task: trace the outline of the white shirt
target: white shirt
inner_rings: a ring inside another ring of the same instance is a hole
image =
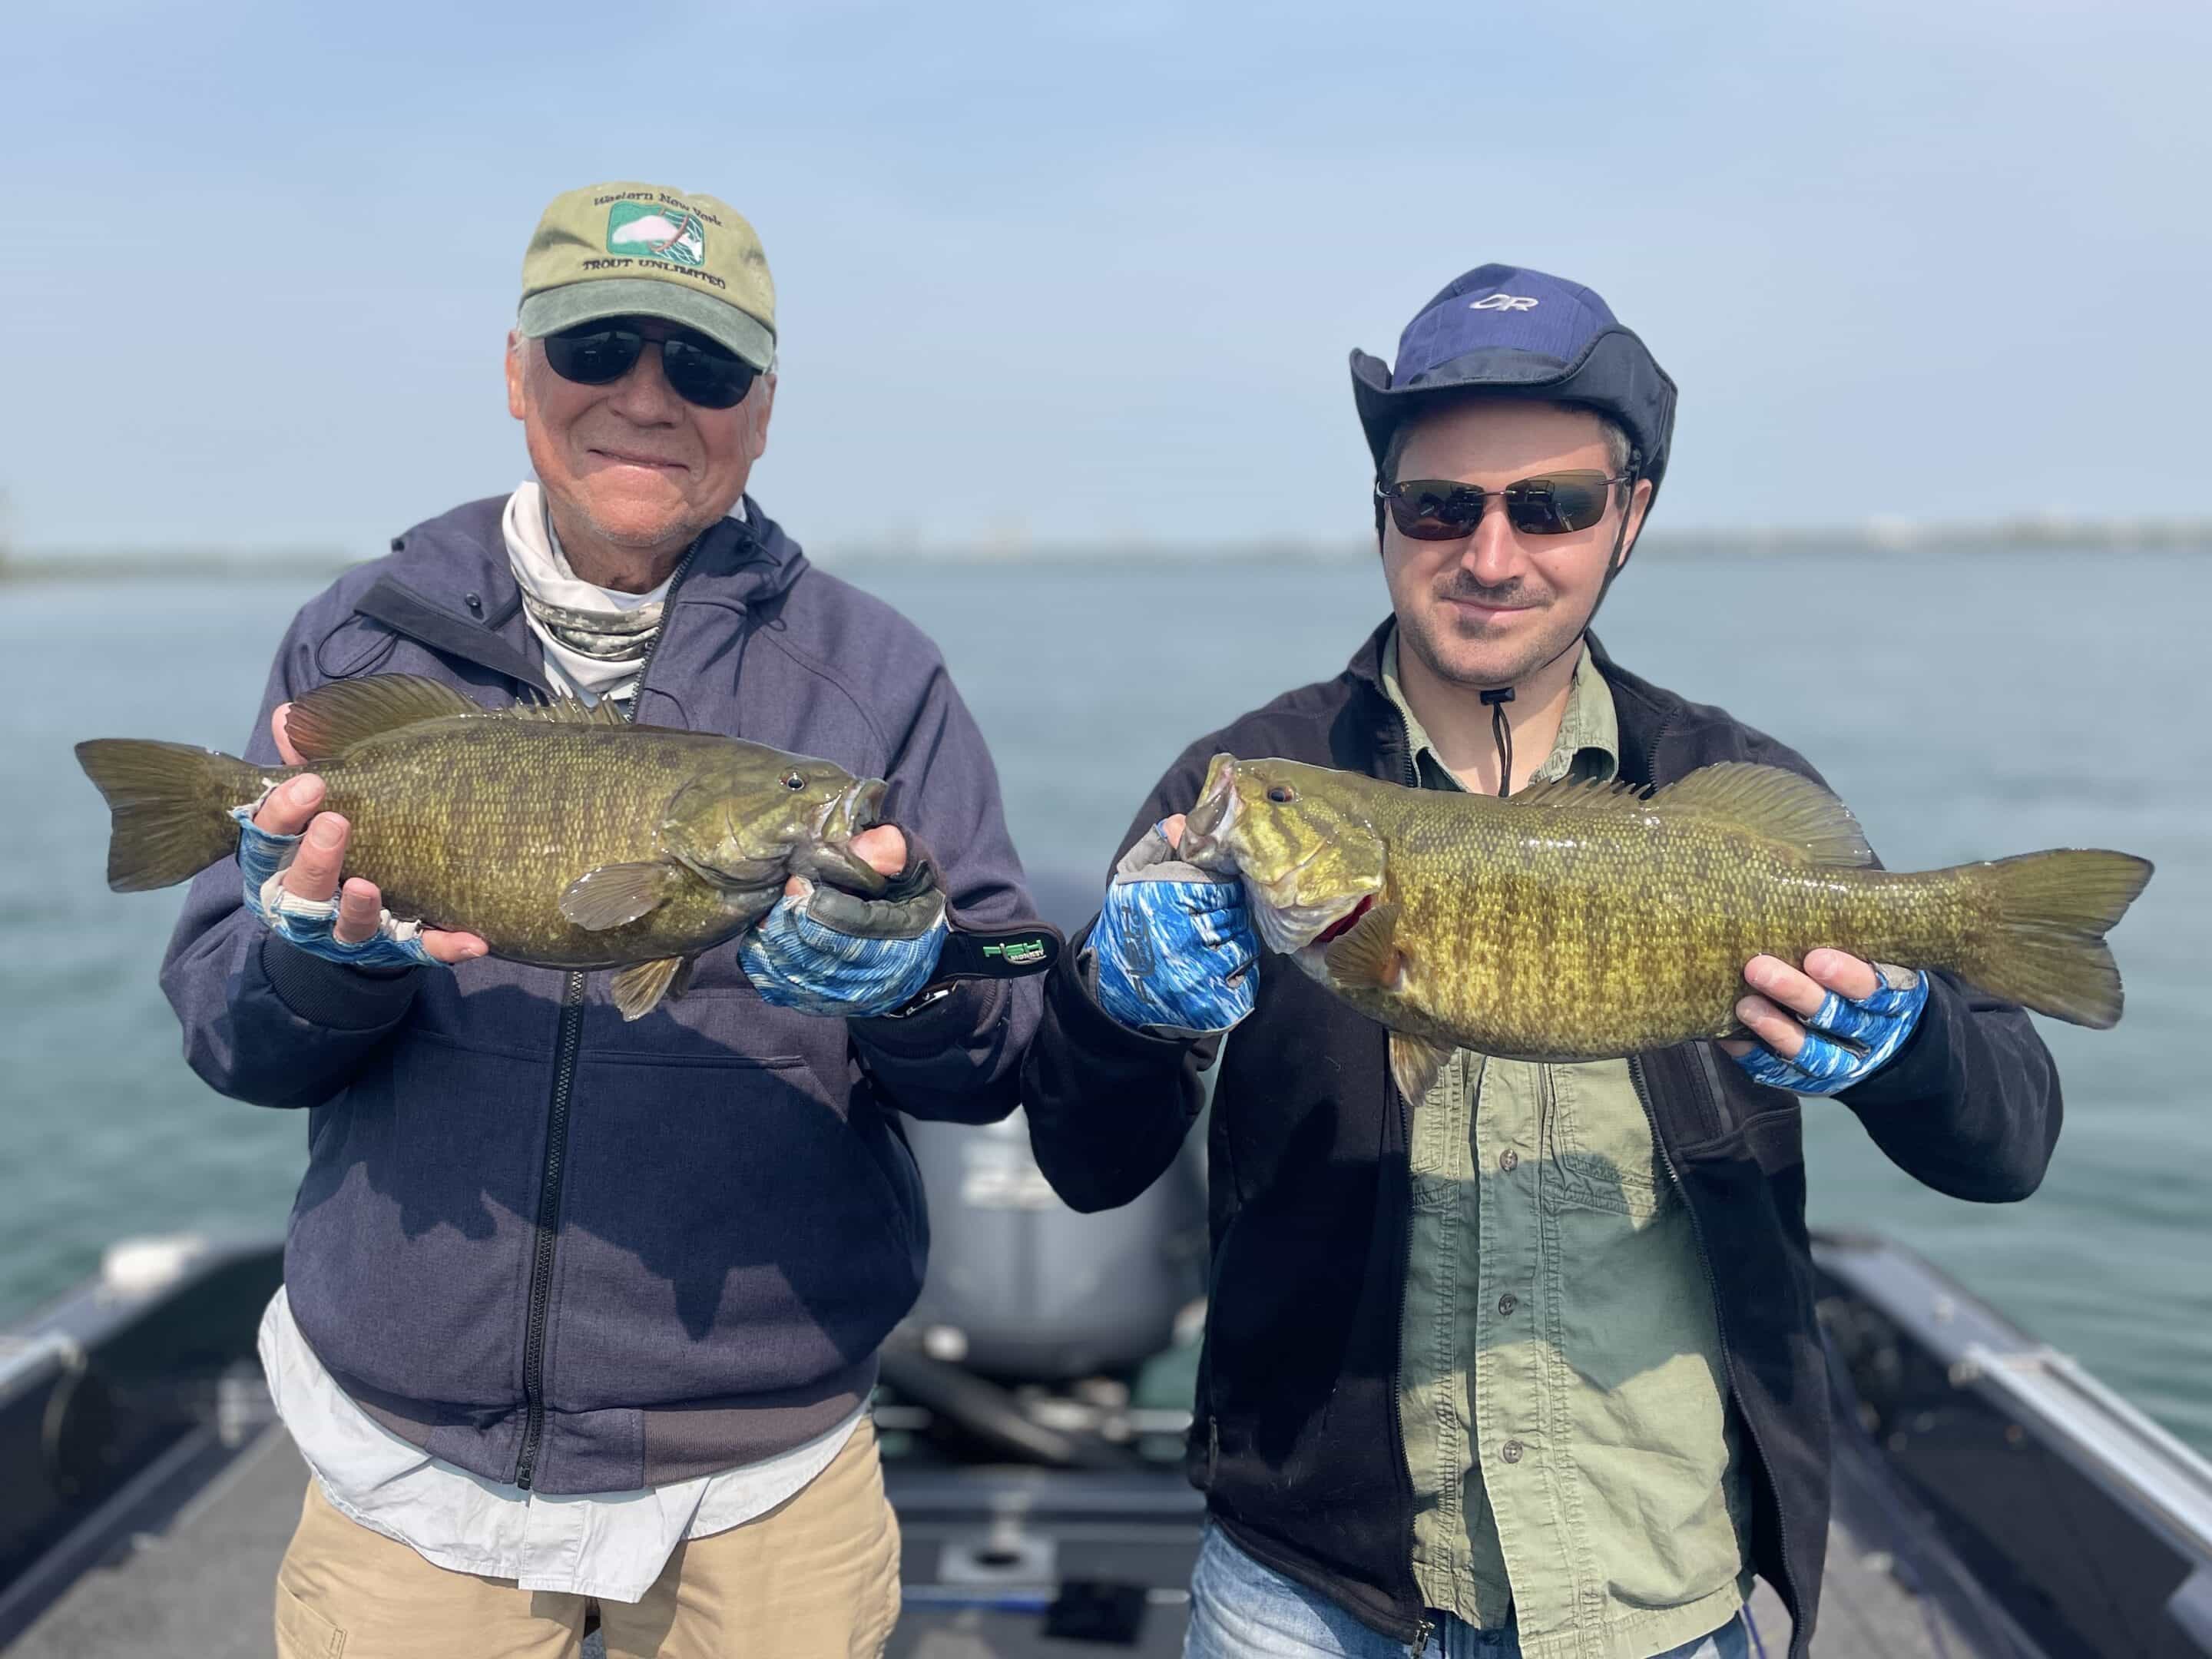
[[[800,1491],[834,1460],[865,1414],[865,1405],[827,1432],[782,1455],[718,1474],[627,1492],[554,1497],[481,1477],[428,1455],[376,1423],[339,1389],[295,1326],[281,1286],[264,1315],[258,1349],[276,1408],[333,1506],[362,1525],[409,1546],[434,1565],[454,1571],[515,1580],[520,1588],[635,1603],[653,1584],[680,1542],[728,1529],[759,1516]]]

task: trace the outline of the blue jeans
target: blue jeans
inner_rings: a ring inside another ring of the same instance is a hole
[[[1183,1659],[1408,1659],[1407,1644],[1376,1632],[1330,1601],[1254,1560],[1233,1545],[1218,1528],[1208,1526],[1191,1587],[1191,1617]],[[1489,1632],[1444,1613],[1436,1613],[1428,1643],[1419,1659],[1518,1659],[1521,1651],[1514,1624]],[[1744,1622],[1740,1614],[1719,1630],[1653,1659],[1748,1659],[1750,1647]]]

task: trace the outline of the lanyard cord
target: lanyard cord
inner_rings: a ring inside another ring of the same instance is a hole
[[[1492,708],[1492,727],[1499,762],[1500,776],[1497,793],[1502,798],[1510,794],[1513,748],[1511,727],[1504,705],[1514,699],[1514,688],[1504,687],[1480,691],[1480,701]]]
[[[1512,732],[1504,705],[1514,699],[1515,691],[1510,686],[1482,690],[1480,701],[1491,708],[1492,736],[1498,757],[1500,774],[1498,793],[1502,798],[1510,795],[1513,751]],[[1632,502],[1634,485],[1642,466],[1642,455],[1632,450],[1627,493],[1604,582],[1600,590],[1600,602],[1621,568],[1628,526],[1628,505]],[[1578,633],[1568,648],[1580,647],[1587,632],[1587,621],[1583,634]]]

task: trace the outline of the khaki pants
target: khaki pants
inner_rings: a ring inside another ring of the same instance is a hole
[[[451,1571],[429,1564],[409,1547],[359,1525],[332,1507],[311,1477],[300,1523],[276,1576],[275,1625],[278,1659],[570,1659],[580,1652],[586,1610],[597,1606],[609,1659],[878,1659],[899,1613],[899,1532],[884,1492],[872,1425],[864,1420],[831,1464],[805,1489],[754,1522],[679,1545],[650,1591],[636,1604],[518,1589],[514,1581]]]

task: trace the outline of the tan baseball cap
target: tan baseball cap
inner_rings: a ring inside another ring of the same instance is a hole
[[[638,183],[617,182],[588,186],[558,196],[544,210],[526,252],[518,330],[527,337],[541,337],[588,321],[621,315],[652,316],[688,327],[727,347],[758,371],[773,368],[775,340],[774,284],[757,234],[744,218],[716,198]]]

